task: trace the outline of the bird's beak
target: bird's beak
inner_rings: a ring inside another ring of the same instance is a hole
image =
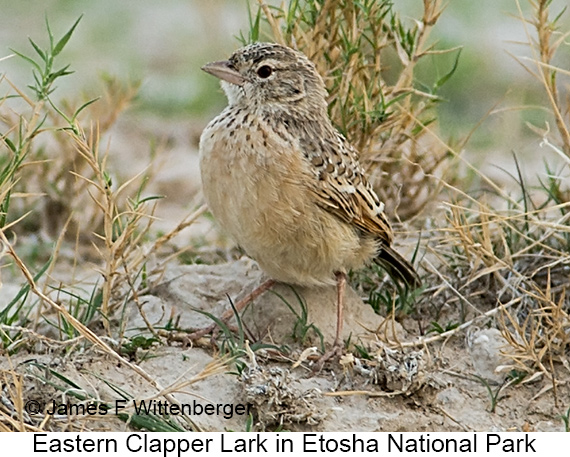
[[[240,74],[231,64],[229,61],[215,61],[217,62],[212,62],[205,65],[201,68],[204,71],[223,80],[241,87],[247,80],[247,79]]]

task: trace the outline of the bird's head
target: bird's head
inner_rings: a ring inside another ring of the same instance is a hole
[[[327,94],[323,81],[312,62],[302,53],[282,45],[271,43],[255,43],[236,50],[228,60],[209,63],[202,67],[204,71],[221,79],[222,85],[230,105],[240,105],[263,112],[278,112],[282,110],[310,116],[315,115],[326,114],[327,104],[326,100]]]

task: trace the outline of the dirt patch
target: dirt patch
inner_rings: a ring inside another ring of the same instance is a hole
[[[564,405],[557,406],[549,386],[553,383],[539,376],[530,382],[502,387],[493,413],[493,398],[505,376],[508,346],[496,329],[478,329],[421,347],[399,348],[397,342],[413,341],[418,337],[396,324],[397,332],[391,334],[381,331],[389,326],[364,303],[353,290],[348,293],[345,336],[351,335],[351,341],[367,348],[368,358],[350,354],[325,365],[323,372],[313,375],[314,358],[297,363],[309,345],[321,343],[318,335],[309,328],[305,335],[294,335],[299,326],[300,296],[308,313],[303,325],[317,327],[329,345],[334,333],[334,290],[299,290],[299,298],[287,285],[261,296],[242,316],[244,341],[234,342],[233,352],[240,359],[227,362],[223,370],[200,379],[200,375],[223,356],[218,352],[223,345],[203,339],[198,342],[201,347],[187,347],[179,341],[138,350],[131,357],[181,404],[218,405],[246,405],[254,420],[250,425],[247,414],[205,414],[191,414],[191,425],[180,416],[169,418],[181,426],[209,431],[254,429],[263,430],[364,431],[466,431],[514,430],[563,431],[564,423],[557,417]],[[38,341],[30,350],[2,360],[0,367],[3,372],[3,404],[17,411],[15,392],[19,382],[24,403],[34,400],[50,410],[50,405],[102,402],[112,407],[122,400],[161,401],[160,392],[128,367],[93,349],[68,351],[69,345],[58,347]],[[190,329],[210,324],[211,320],[196,309],[219,315],[228,307],[228,296],[237,299],[261,281],[263,276],[254,262],[245,258],[228,264],[180,266],[169,268],[162,283],[143,298],[146,317],[157,328],[161,328],[176,315],[179,328]],[[130,408],[110,411],[105,415],[29,414],[27,419],[38,427],[53,430],[130,430],[136,427],[116,414],[135,411]],[[129,327],[132,338],[145,325],[134,306]],[[567,380],[558,380],[556,398],[570,398]],[[274,345],[252,351],[244,340]],[[62,377],[75,383],[75,391],[62,389]]]

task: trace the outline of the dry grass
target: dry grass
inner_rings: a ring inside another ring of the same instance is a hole
[[[391,11],[388,1],[304,0],[276,8],[262,3],[252,19],[250,38],[274,40],[301,49],[315,62],[329,89],[330,113],[335,123],[358,148],[389,211],[402,220],[413,218],[413,226],[422,232],[418,253],[426,287],[421,296],[399,297],[374,275],[358,285],[368,293],[390,291],[381,298],[391,312],[399,305],[399,321],[419,324],[418,339],[391,342],[395,347],[428,347],[462,332],[475,324],[498,327],[511,347],[512,370],[545,377],[558,402],[557,387],[570,376],[568,353],[570,346],[570,188],[567,181],[570,162],[570,101],[559,80],[570,75],[569,69],[555,66],[556,50],[570,34],[558,29],[558,18],[549,11],[549,1],[529,1],[532,12],[528,18],[519,13],[533,57],[519,60],[544,90],[553,126],[530,126],[556,160],[539,187],[528,184],[517,162],[516,189],[506,190],[460,156],[468,138],[455,145],[447,144],[438,134],[434,107],[439,101],[438,90],[454,73],[455,65],[428,88],[419,86],[415,76],[419,60],[459,50],[439,50],[428,38],[445,8],[440,0],[424,0],[423,16],[408,24]],[[166,343],[165,329],[155,329],[145,316],[141,297],[175,257],[164,253],[167,244],[206,210],[203,206],[179,222],[173,230],[160,236],[152,229],[159,198],[145,191],[154,178],[151,161],[142,173],[124,179],[110,166],[109,149],[102,140],[136,94],[137,85],[108,80],[102,100],[55,105],[50,95],[57,71],[40,56],[35,67],[38,77],[34,99],[3,77],[0,84],[6,94],[0,101],[0,242],[4,273],[25,278],[23,287],[0,315],[1,353],[9,356],[41,344],[57,355],[90,348],[140,376],[156,395],[176,404],[174,393],[224,370],[228,361],[222,358],[187,381],[164,387],[125,354],[126,306],[136,305],[148,327],[144,333],[157,342]],[[43,415],[31,419],[22,408],[27,378],[16,368],[1,372],[0,430],[58,429]],[[469,170],[481,191],[463,186],[455,167]],[[94,265],[88,280],[75,280],[75,268],[87,261]],[[24,248],[36,239],[51,240],[46,250],[30,254]],[[72,269],[71,281],[65,285],[53,280],[55,270]],[[55,60],[61,50],[50,32],[50,48],[45,52]],[[177,423],[164,426],[198,429],[195,423]],[[83,394],[82,401],[98,399],[96,393]],[[56,335],[45,322],[48,318],[56,325]],[[60,253],[71,246],[72,260]]]
[[[36,54],[33,58],[17,53],[34,67],[35,82],[33,99],[5,78],[0,81],[9,91],[0,101],[1,146],[4,150],[0,165],[0,255],[4,266],[9,266],[14,276],[19,272],[25,282],[20,291],[0,313],[2,352],[7,357],[24,348],[32,349],[38,341],[52,353],[73,352],[79,347],[95,347],[99,354],[112,359],[136,373],[161,397],[172,403],[178,403],[172,392],[225,370],[227,360],[220,359],[191,379],[175,386],[163,387],[139,366],[121,355],[122,347],[129,341],[124,335],[128,322],[125,316],[125,306],[135,303],[144,315],[139,297],[152,281],[159,280],[167,262],[172,256],[161,253],[164,246],[205,211],[203,207],[182,220],[172,231],[159,236],[151,230],[158,196],[146,194],[146,186],[153,178],[151,161],[144,171],[118,183],[119,175],[108,166],[109,150],[101,150],[101,140],[136,94],[137,85],[122,85],[107,79],[102,101],[90,100],[77,106],[64,102],[59,106],[52,100],[53,82],[68,74],[67,66],[55,71],[54,63],[80,20],[59,41],[55,40],[48,26],[49,46],[43,50],[31,41]],[[0,411],[0,424],[7,430],[46,430],[52,428],[45,413],[32,418],[23,410],[24,382],[18,368],[2,373],[3,399]],[[25,257],[17,251],[35,242],[35,237],[46,240],[52,251]],[[92,273],[85,282],[73,279],[66,285],[52,279],[54,271],[69,270],[68,278],[86,277],[85,261],[93,264]],[[54,340],[42,334],[55,325],[60,340]],[[60,252],[63,245],[74,250],[71,260]],[[200,429],[189,418],[184,428]],[[45,262],[36,274],[31,273],[41,259]],[[152,335],[160,339],[150,323],[145,320]],[[83,429],[83,424],[73,424],[72,429]],[[160,429],[160,417],[154,426]]]

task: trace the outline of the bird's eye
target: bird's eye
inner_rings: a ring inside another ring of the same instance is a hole
[[[257,74],[259,77],[264,79],[269,77],[272,73],[272,71],[273,71],[271,67],[267,65],[262,65],[264,66],[259,67],[257,71]]]

